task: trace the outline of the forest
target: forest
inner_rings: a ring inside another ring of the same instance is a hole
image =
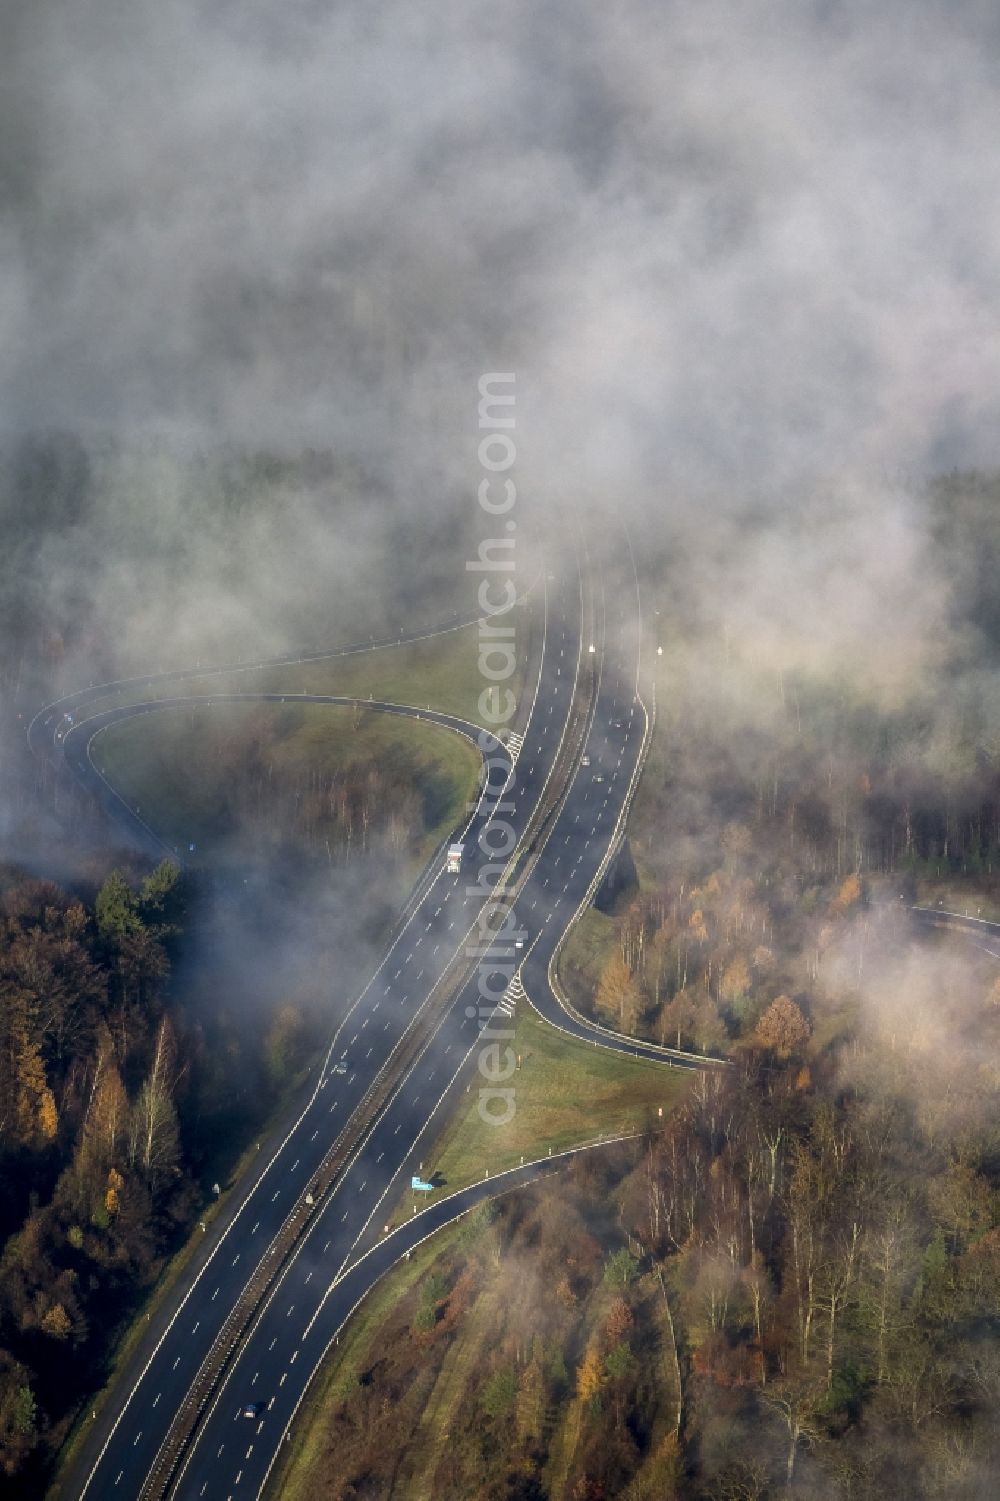
[[[349,462],[328,452],[275,453],[228,446],[193,451],[159,440],[81,439],[55,431],[0,444],[0,498],[7,542],[0,565],[0,823],[5,857],[0,884],[0,1495],[37,1496],[84,1400],[103,1385],[113,1350],[193,1226],[250,1143],[286,1110],[310,1057],[383,935],[453,800],[466,761],[432,741],[409,757],[399,729],[361,713],[306,725],[298,745],[294,715],[257,715],[244,736],[206,736],[204,787],[189,786],[169,735],[137,749],[149,776],[177,789],[224,844],[229,865],[188,873],[142,865],[77,789],[30,762],[22,731],[39,705],[69,689],[134,669],[234,658],[383,632],[416,609],[450,615],[456,528],[434,553],[444,571],[382,587],[358,559],[385,564],[410,547],[415,518],[374,505],[363,528],[353,508],[360,478]],[[308,588],[307,559],[325,580]]]
[[[231,868],[182,873],[169,861],[144,874],[130,854],[97,885],[85,865],[69,889],[11,866],[0,873],[0,1257],[0,1495],[37,1495],[83,1401],[103,1384],[114,1347],[213,1197],[214,1180],[228,1187],[241,1153],[286,1111],[317,1047],[324,1043],[394,915],[392,896],[406,891],[419,852],[454,787],[425,748],[407,762],[400,744],[385,747],[377,777],[368,761],[345,753],[335,783],[345,808],[362,807],[380,790],[368,838],[351,853],[350,819],[328,819],[318,858],[307,829],[291,814],[276,824],[273,808],[249,806],[246,757],[232,748],[211,775],[230,774],[226,852]],[[276,761],[283,748],[272,726],[257,726],[255,749],[270,735]],[[257,846],[276,828],[281,842],[266,861]],[[349,924],[342,915],[349,900],[357,915]]]
[[[844,661],[776,667],[751,639],[728,638],[708,599],[689,585],[699,554],[676,555],[665,576],[676,587],[657,684],[657,727],[623,858],[562,954],[561,978],[576,1003],[613,1027],[716,1058],[663,1128],[653,1121],[640,1148],[595,1154],[560,1179],[478,1211],[394,1296],[333,1371],[304,1443],[299,1493],[340,1501],[423,1495],[496,1501],[767,1501],[787,1494],[818,1501],[878,1501],[891,1495],[975,1501],[1000,1489],[1000,1061],[1000,967],[963,934],[928,932],[907,914],[914,901],[998,917],[1000,699],[994,687],[1000,635],[993,584],[1000,555],[1000,487],[995,479],[965,475],[944,480],[927,499],[942,570],[955,580],[936,670],[877,686]]]
[[[331,1499],[409,1495],[417,1481],[436,1497],[658,1498],[880,1497],[904,1487],[916,1497],[980,1497],[1000,1480],[993,1419],[1000,1388],[997,1334],[1000,986],[994,960],[961,941],[915,930],[904,909],[915,899],[995,916],[1000,734],[993,670],[1000,638],[991,585],[1000,551],[996,480],[955,475],[928,496],[929,531],[957,586],[935,618],[939,654],[885,687],[836,660],[817,666],[767,653],[751,632],[727,633],[697,550],[647,561],[662,606],[656,730],[621,867],[564,950],[561,973],[577,1004],[621,1029],[703,1052],[716,1061],[669,1120],[651,1124],[639,1148],[597,1154],[548,1190],[501,1201],[458,1229],[389,1309],[369,1351],[358,1349],[322,1420],[335,1465],[308,1472],[313,1494]],[[85,1396],[100,1385],[112,1348],[223,1173],[300,1076],[318,1015],[302,997],[347,938],[332,922],[321,965],[295,885],[248,895],[271,948],[296,960],[249,1013],[238,961],[259,970],[259,950],[206,921],[205,887],[165,865],[153,871],[80,853],[57,885],[44,857],[4,868],[0,921],[0,1166],[4,1183],[0,1282],[0,1447],[7,1495],[37,1494]],[[23,630],[24,663],[8,658],[6,682],[53,673],[37,622]],[[377,816],[419,823],[405,777],[393,763]],[[246,751],[258,773],[250,803],[263,805],[266,746]],[[330,887],[330,919],[347,888]]]
[[[239,1501],[273,1460],[287,1465],[262,1501],[972,1501],[1000,1494],[1000,11],[995,0],[723,0],[718,4],[235,4],[12,1],[0,40],[0,1501],[63,1501],[128,1385],[137,1398],[103,1454],[115,1501],[167,1463],[161,1434],[205,1413],[172,1390],[198,1361],[228,1436],[205,1449],[204,1501]],[[464,966],[493,962],[473,952],[477,748],[387,722],[378,705],[479,719],[502,681],[518,701],[505,733],[511,797],[542,802],[480,832],[506,870],[524,936],[502,1002],[515,1035],[462,1060]],[[311,1389],[311,1350],[337,1307],[319,1274],[465,1183],[492,1184],[521,1153],[545,1180],[490,1201],[415,1249],[355,1308]],[[178,1364],[148,1394],[126,1378],[286,1134],[290,1163],[248,1239],[198,1318],[174,1324]],[[505,1145],[464,1127],[509,1061],[526,1105]],[[246,1314],[284,1325],[245,1389],[222,1339]],[[616,1032],[613,1051],[565,1033],[527,992],[546,983],[576,1016]],[[306,1292],[251,1248],[279,1214]],[[334,1183],[352,1189],[321,1255],[305,1239]],[[400,1117],[355,1142],[341,1098]],[[453,892],[435,894],[452,837],[466,850]],[[362,1016],[327,1070],[335,1030],[368,985]],[[325,1082],[324,1123],[287,1129]],[[505,583],[515,586],[511,622],[492,617]]]
[[[173,957],[183,939],[187,893],[175,867],[164,863],[131,888],[121,872],[111,872],[89,905],[51,883],[6,869],[0,891],[0,1170],[3,1183],[0,1274],[0,1457],[9,1495],[38,1494],[45,1469],[80,1399],[98,1383],[110,1336],[135,1308],[191,1217],[197,1195],[180,1122],[191,1063],[187,1041],[172,1016],[165,991]]]
[[[666,1004],[670,1029],[727,1058],[703,1072],[666,1124],[650,1120],[641,1146],[596,1152],[559,1178],[477,1210],[407,1284],[400,1285],[330,1374],[306,1439],[297,1493],[334,1501],[420,1496],[508,1501],[761,1501],[789,1494],[821,1501],[894,1495],[974,1501],[1000,1486],[996,1415],[1000,1391],[1000,972],[995,959],[957,934],[921,930],[896,903],[874,903],[857,877],[799,888],[810,897],[795,920],[780,907],[734,898],[726,838],[719,871],[689,897],[704,933],[684,922],[689,966],[706,977],[692,998],[691,976]],[[609,971],[641,997],[642,937],[629,899],[597,998],[612,1021]],[[653,937],[644,973],[677,968]],[[740,943],[751,928],[753,967],[719,946]],[[754,862],[752,832],[742,842],[741,860]],[[781,901],[791,904],[795,887],[786,876]]]
[[[889,902],[938,904],[1000,918],[1000,625],[993,582],[1000,567],[1000,480],[968,473],[940,481],[926,497],[926,532],[936,575],[952,580],[947,604],[937,619],[933,656],[904,666],[893,657],[888,681],[867,681],[864,668],[834,656],[817,665],[795,657],[797,634],[789,631],[770,655],[752,635],[736,641],[713,601],[697,590],[696,554],[686,553],[654,565],[670,648],[657,670],[657,730],[619,873],[564,954],[563,972],[586,1006],[619,1029],[721,1056],[756,1035],[766,1008],[775,1005],[798,1028],[827,951],[847,925],[864,935],[871,911]],[[753,527],[746,525],[728,539],[728,569],[752,542]],[[890,636],[894,623],[884,616],[879,627]]]
[[[1000,1485],[995,1411],[1000,1395],[1000,1197],[997,1186],[1000,1072],[994,1060],[972,1069],[947,1068],[938,1091],[924,1087],[931,1061],[926,1040],[890,1039],[874,1023],[847,1027],[818,1043],[844,998],[833,990],[816,1012],[813,1036],[770,1038],[743,1050],[732,1066],[703,1074],[665,1128],[650,1129],[640,1146],[595,1153],[560,1178],[478,1209],[391,1305],[380,1328],[331,1373],[325,1416],[318,1418],[301,1492],[332,1501],[395,1496],[572,1501],[757,1501],[788,1494],[811,1498],[981,1498]],[[925,961],[957,968],[995,1046],[998,1039],[997,987],[988,970],[968,973],[965,956],[929,949]],[[878,940],[891,950],[910,941],[895,922]]]

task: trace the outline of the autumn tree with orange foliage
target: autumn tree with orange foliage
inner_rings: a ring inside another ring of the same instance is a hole
[[[634,1032],[640,1009],[640,994],[631,971],[621,953],[616,950],[609,958],[602,973],[596,996],[596,1005],[611,1018],[616,1026],[625,1032]]]
[[[599,1350],[595,1344],[590,1344],[577,1371],[576,1389],[578,1398],[585,1403],[594,1402],[599,1397],[603,1382],[602,1362]]]
[[[21,878],[8,869],[0,880],[0,1175],[4,1176],[8,1225],[0,1292],[0,1466],[13,1476],[30,1451],[63,1432],[66,1412],[94,1382],[104,1351],[99,1338],[73,1363],[55,1361],[51,1347],[68,1343],[83,1352],[92,1318],[99,1336],[128,1315],[135,1289],[155,1273],[158,1254],[189,1212],[190,1184],[185,1177],[174,1097],[180,1065],[160,987],[170,968],[161,936],[181,913],[174,868],[164,865],[133,890],[120,872],[110,875],[90,910],[50,882]]]
[[[742,957],[738,957],[729,964],[723,972],[719,988],[721,999],[728,1003],[739,1002],[750,990],[751,979],[748,965]]]
[[[604,1325],[604,1336],[609,1346],[617,1345],[626,1339],[634,1326],[634,1317],[628,1303],[620,1294],[612,1300]]]
[[[775,1053],[779,1058],[786,1059],[801,1048],[809,1038],[811,1029],[797,1004],[789,996],[782,994],[774,1000],[760,1018],[752,1039],[761,1047]]]
[[[843,881],[831,903],[832,911],[842,915],[847,913],[857,906],[861,899],[862,889],[860,878],[856,873],[852,873]]]

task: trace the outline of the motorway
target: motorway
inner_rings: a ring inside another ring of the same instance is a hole
[[[228,678],[243,673],[254,673],[269,668],[309,665],[387,650],[449,634],[475,622],[477,615],[460,615],[456,611],[450,623],[409,631],[400,630],[388,637],[343,645],[332,649],[305,651],[264,659],[201,667],[169,670],[89,685],[64,695],[42,707],[32,718],[26,731],[29,748],[39,759],[57,759],[67,714],[77,717],[79,710],[107,696],[152,689],[170,682],[207,682],[216,677]]]
[[[66,765],[115,820],[127,827],[131,838],[153,859],[183,860],[183,851],[168,845],[123,799],[104,773],[101,763],[100,737],[112,727],[129,719],[182,709],[205,711],[221,704],[259,703],[308,704],[350,708],[360,702],[356,697],[314,693],[230,692],[207,695],[167,697],[138,701],[119,708],[112,708],[78,719],[62,738],[62,752]],[[471,741],[483,758],[489,757],[493,763],[491,773],[498,791],[510,775],[512,764],[509,748],[470,722],[448,714],[413,706],[363,699],[364,710],[385,713],[436,724]],[[478,834],[478,824],[473,820],[469,826],[470,836]]]
[[[113,1412],[96,1420],[63,1497],[129,1500],[161,1491],[167,1433],[253,1271],[265,1264],[290,1213],[305,1215],[305,1227],[271,1286],[237,1354],[225,1370],[178,1469],[169,1466],[173,1495],[183,1498],[259,1497],[312,1374],[352,1308],[394,1261],[433,1228],[470,1206],[482,1188],[432,1205],[400,1231],[385,1237],[382,1227],[410,1173],[418,1171],[442,1111],[465,1085],[484,1026],[502,1032],[525,999],[562,1029],[611,1047],[688,1066],[700,1060],[610,1034],[563,1010],[549,980],[554,955],[577,910],[590,899],[616,847],[649,734],[648,710],[640,689],[638,586],[604,597],[600,583],[585,591],[580,573],[571,566],[546,582],[544,635],[536,691],[514,758],[487,742],[493,773],[463,835],[472,855],[461,875],[448,875],[439,865],[424,879],[390,948],[336,1032],[305,1107],[248,1185],[234,1188],[232,1202],[197,1259],[193,1279],[150,1332],[140,1369]],[[572,708],[586,686],[587,712],[568,785],[532,856],[508,926],[523,934],[523,951],[493,940],[479,928],[485,897],[477,876],[490,860],[502,867],[512,839],[521,839],[574,724]],[[471,946],[479,968],[454,991],[332,1188],[307,1209],[304,1201],[332,1144],[387,1060],[421,1022],[442,975]],[[95,786],[94,741],[113,720],[206,699],[149,700],[87,717],[85,695],[58,744],[72,770]],[[62,715],[49,706],[29,730],[50,755]],[[475,728],[410,706],[380,705],[387,712],[418,714],[468,734]],[[510,1187],[538,1173],[530,1166],[505,1177]],[[484,1003],[479,989],[484,974],[493,979],[491,1000]],[[626,577],[631,568],[619,538],[617,562]],[[252,1421],[240,1416],[248,1403],[262,1404]],[[279,698],[283,695],[224,695],[215,698]],[[310,694],[304,701],[344,701]]]
[[[212,680],[227,681],[242,674],[254,674],[267,669],[310,665],[395,649],[462,630],[479,617],[455,614],[448,624],[408,631],[401,629],[390,637],[319,651],[305,651],[261,660],[166,671],[88,685],[48,703],[35,713],[25,731],[28,747],[38,763],[60,770],[66,763],[113,821],[121,827],[130,841],[155,861],[166,857],[185,864],[182,853],[166,845],[102,776],[94,761],[92,748],[98,731],[136,712],[152,712],[165,707],[205,707],[224,698],[232,700],[302,699],[302,695],[220,693],[211,689]],[[168,683],[203,683],[202,693],[170,696],[161,691]],[[93,707],[128,694],[131,703],[104,712]],[[447,716],[432,715],[439,722],[450,721],[450,727],[466,732],[477,728]],[[356,698],[313,696],[313,702],[356,703]],[[391,706],[399,712],[419,713],[415,707]],[[140,693],[154,693],[155,697],[139,699]],[[83,724],[90,724],[90,733],[84,734]]]

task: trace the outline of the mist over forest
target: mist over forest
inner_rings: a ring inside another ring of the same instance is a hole
[[[696,577],[731,596],[734,632],[762,624],[788,651],[881,661],[881,679],[922,670],[954,580],[936,570],[921,497],[934,474],[996,463],[996,103],[990,58],[997,20],[989,5],[721,4],[708,19],[639,3],[572,14],[534,7],[291,6],[109,5],[13,5],[3,55],[0,423],[4,441],[5,609],[31,609],[73,651],[80,675],[150,655],[189,658],[246,633],[275,646],[345,629],[406,583],[385,556],[393,519],[427,530],[417,556],[434,583],[437,524],[472,509],[473,391],[483,369],[518,371],[519,467],[533,508],[624,513],[660,546],[690,545]],[[736,576],[714,577],[720,528],[751,509],[770,518]]]
[[[451,622],[476,608],[465,564],[485,533],[476,500],[479,376],[515,372],[520,587],[589,547],[607,597],[630,584],[601,566],[608,526],[626,526],[638,565],[647,666],[656,650],[657,730],[619,883],[565,962],[583,1010],[634,1035],[694,1048],[735,1065],[720,1104],[701,1098],[641,1166],[629,1160],[566,1191],[585,1249],[544,1347],[530,1345],[530,1308],[489,1359],[547,1417],[437,1480],[438,1494],[539,1497],[547,1431],[578,1397],[584,1438],[564,1476],[566,1496],[778,1496],[793,1410],[802,1412],[802,1495],[875,1497],[898,1460],[916,1497],[976,1497],[995,1483],[997,1156],[996,992],[981,954],[916,934],[884,909],[902,898],[1000,917],[1000,12],[987,0],[727,0],[707,6],[482,4],[8,0],[0,43],[0,1154],[5,1186],[0,1312],[0,1495],[38,1484],[106,1361],[110,1334],[135,1311],[195,1215],[199,1192],[293,1091],[464,789],[464,771],[424,748],[408,762],[365,721],[370,769],[287,717],[220,740],[215,760],[231,786],[229,867],[155,872],[81,793],[33,763],[24,738],[32,714],[64,693],[131,675],[290,656]],[[651,1386],[598,1371],[651,1301],[645,1284],[605,1338],[598,1248],[614,1255],[615,1204],[666,1273],[691,1383],[690,1423],[662,1453]],[[826,1172],[841,1128],[866,1186],[810,1224],[823,1281],[856,1211],[867,1239],[848,1268],[842,1369],[802,1335],[803,1308],[826,1327],[789,1247],[813,1168]],[[880,1172],[901,1229],[890,1280],[895,1342],[871,1343]],[[381,1374],[337,1414],[363,1478]],[[486,1280],[495,1243],[532,1251],[513,1210],[473,1269]],[[736,1286],[732,1319],[705,1322],[705,1299]],[[760,1241],[718,1227],[758,1205]],[[768,1435],[742,1471],[732,1456],[758,1423]],[[589,1360],[595,1385],[585,1403],[571,1370]],[[772,1322],[747,1312],[764,1276]],[[854,1450],[869,1434],[878,1452],[868,1472]],[[156,1150],[140,1146],[143,1117],[156,1119]],[[900,1395],[915,1350],[924,1375]],[[776,1131],[786,1157],[760,1166]]]

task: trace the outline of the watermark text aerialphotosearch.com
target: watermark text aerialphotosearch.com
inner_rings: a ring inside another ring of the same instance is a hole
[[[508,685],[517,667],[516,630],[511,614],[516,603],[516,487],[513,472],[516,460],[514,373],[487,373],[480,376],[478,412],[479,431],[478,458],[482,474],[477,490],[479,506],[491,522],[491,535],[480,540],[477,559],[466,563],[467,572],[481,575],[476,593],[479,610],[478,669],[484,684],[478,702],[480,717],[497,731],[509,724],[517,708],[516,696]],[[478,939],[468,950],[478,961],[478,1009],[469,1007],[469,1014],[478,1017],[482,1037],[477,1066],[485,1083],[480,1087],[478,1109],[483,1121],[498,1126],[508,1124],[515,1114],[515,1091],[510,1082],[516,1069],[512,1027],[493,1026],[490,1020],[512,981],[517,966],[518,944],[525,942],[510,901],[492,894],[518,841],[509,816],[515,805],[500,795],[478,841],[478,881],[468,892],[487,897],[479,914]],[[480,736],[485,778],[502,777],[497,794],[511,793],[515,779],[513,768],[508,776],[506,758],[496,757],[493,733],[484,730]]]

